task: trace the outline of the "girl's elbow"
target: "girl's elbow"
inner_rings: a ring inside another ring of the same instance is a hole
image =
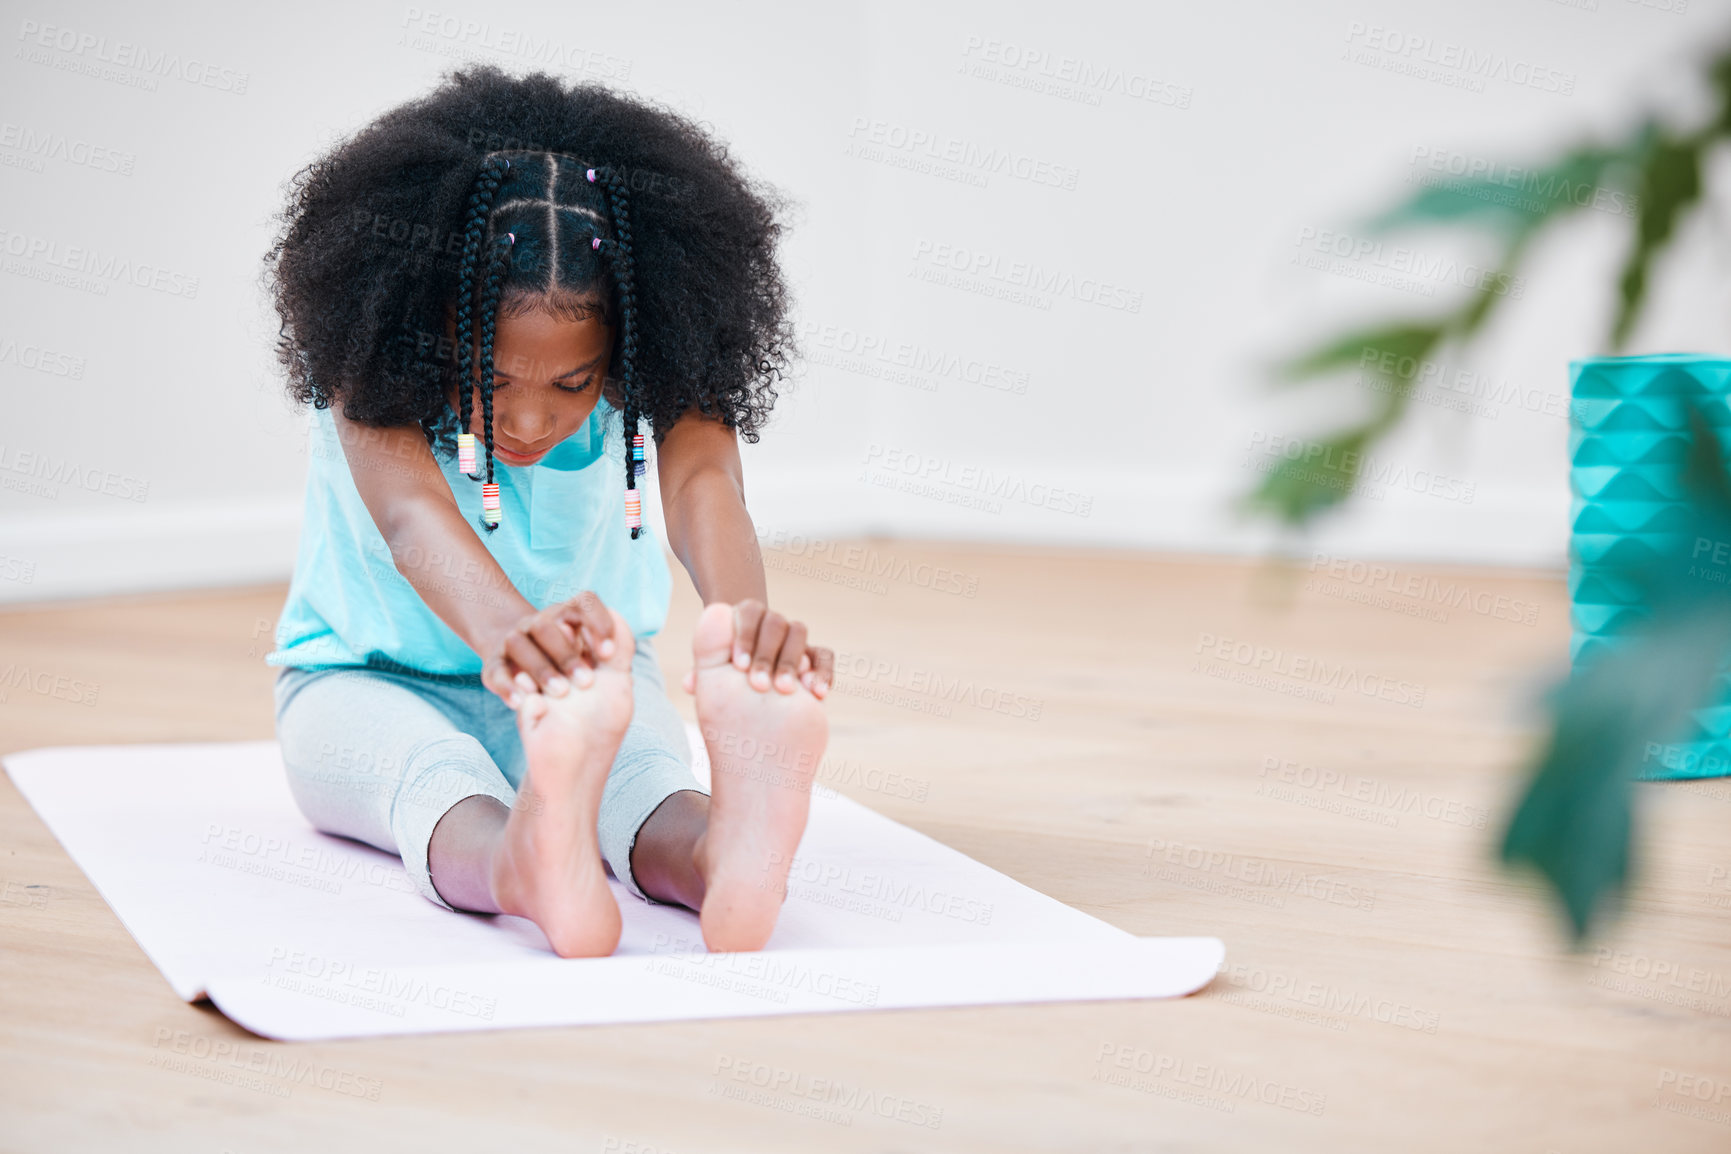
[[[429,498],[418,495],[404,495],[393,499],[374,516],[375,523],[391,552],[396,554],[409,545],[421,543],[438,520],[436,502]]]
[[[717,503],[737,503],[742,509],[744,505],[743,481],[736,471],[717,465],[702,467],[688,474],[664,494],[663,506],[670,510],[690,507],[713,511]]]

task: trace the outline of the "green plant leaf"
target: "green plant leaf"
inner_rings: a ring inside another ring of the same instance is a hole
[[[1653,140],[1641,161],[1640,200],[1635,239],[1618,283],[1619,301],[1610,336],[1611,348],[1622,349],[1639,315],[1646,294],[1648,274],[1654,259],[1670,240],[1683,211],[1699,200],[1701,155],[1710,140],[1706,135],[1677,139],[1662,135]]]
[[[1718,611],[1683,614],[1649,630],[1642,638],[1576,672],[1553,700],[1554,734],[1506,830],[1501,853],[1506,863],[1532,865],[1545,877],[1561,901],[1576,945],[1584,940],[1603,907],[1615,904],[1629,876],[1632,782],[1651,742],[1670,740],[1681,728],[1691,707],[1703,703],[1723,649],[1712,653],[1706,639],[1721,636],[1731,645],[1731,614]]]
[[[1303,444],[1304,450],[1296,459],[1283,456],[1274,462],[1261,484],[1245,498],[1245,504],[1252,509],[1268,510],[1287,525],[1303,525],[1321,513],[1343,502],[1355,488],[1361,469],[1364,447],[1375,435],[1374,425],[1363,425]]]
[[[1621,173],[1629,158],[1629,145],[1608,147],[1581,146],[1548,165],[1536,168],[1487,163],[1487,175],[1438,175],[1403,202],[1367,221],[1365,227],[1375,234],[1402,228],[1442,223],[1467,223],[1506,235],[1523,234],[1537,229],[1551,218],[1597,204],[1617,203],[1631,192],[1632,180]]]
[[[1354,332],[1291,359],[1280,367],[1280,376],[1289,381],[1303,380],[1341,369],[1358,368],[1399,380],[1398,367],[1403,359],[1416,364],[1425,360],[1440,342],[1446,330],[1446,322],[1398,322],[1381,327]],[[1396,367],[1392,374],[1384,368],[1384,357],[1391,357]]]
[[[1553,734],[1506,829],[1500,854],[1507,863],[1534,866],[1561,899],[1575,946],[1579,947],[1604,911],[1614,908],[1629,878],[1633,825],[1631,784],[1653,744],[1671,741],[1684,729],[1690,711],[1710,703],[1717,672],[1731,652],[1731,600],[1722,586],[1703,579],[1691,561],[1695,541],[1731,540],[1731,483],[1717,438],[1700,411],[1692,412],[1689,450],[1681,467],[1690,511],[1672,546],[1651,560],[1618,565],[1614,578],[1639,590],[1649,618],[1596,658],[1582,662],[1549,699],[1554,718]]]

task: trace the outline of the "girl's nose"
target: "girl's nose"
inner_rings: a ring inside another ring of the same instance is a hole
[[[552,413],[524,406],[513,406],[495,414],[497,427],[510,439],[527,446],[538,444],[551,435],[555,427],[555,420]]]

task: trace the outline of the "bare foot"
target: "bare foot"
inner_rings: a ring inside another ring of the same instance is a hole
[[[706,946],[713,951],[758,950],[770,937],[786,893],[786,876],[808,819],[811,783],[827,743],[828,721],[820,701],[801,684],[790,693],[752,687],[747,674],[731,663],[735,630],[732,606],[718,602],[705,608],[694,631],[694,689],[697,715],[712,770],[707,831],[694,847],[693,858],[706,883],[699,921]]]
[[[614,653],[597,666],[592,684],[585,688],[573,683],[564,696],[526,695],[516,717],[528,765],[517,805],[511,811],[502,842],[492,861],[490,881],[494,898],[501,912],[530,918],[542,929],[556,953],[565,958],[611,955],[622,933],[621,911],[608,886],[597,840],[597,817],[605,782],[633,712],[631,667],[635,644],[629,625],[618,612],[612,610]]]

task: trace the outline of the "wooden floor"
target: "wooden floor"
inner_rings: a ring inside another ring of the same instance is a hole
[[[838,789],[1044,892],[1138,934],[1217,935],[1227,942],[1227,969],[1192,999],[504,1032],[281,1047],[246,1034],[208,1007],[181,1004],[8,781],[0,789],[0,1151],[555,1151],[683,1154],[700,1151],[1726,1151],[1731,1143],[1731,782],[1641,786],[1648,856],[1629,914],[1597,948],[1568,957],[1549,906],[1490,859],[1519,765],[1538,732],[1531,700],[1567,655],[1566,593],[1559,576],[1399,567],[1395,577],[1279,575],[1245,561],[1005,550],[876,541],[869,556],[770,554],[772,599],[846,657],[831,712]],[[0,661],[96,686],[93,705],[13,687],[0,708],[0,752],[52,744],[254,739],[272,736],[271,671],[261,663],[284,591],[278,587],[40,607],[0,614]],[[377,1098],[263,1076],[243,1086],[219,1081],[285,1050]],[[807,1089],[828,1078],[872,1094],[851,1111],[786,1094],[739,1098],[754,1077]],[[669,686],[683,675],[695,598],[679,590],[661,652]],[[230,1042],[241,1061],[161,1061],[173,1031],[187,1031],[195,1051]],[[931,690],[956,678],[993,690],[964,701]],[[1414,600],[1389,592],[1431,575],[1441,582]],[[914,782],[871,790],[891,770]]]

